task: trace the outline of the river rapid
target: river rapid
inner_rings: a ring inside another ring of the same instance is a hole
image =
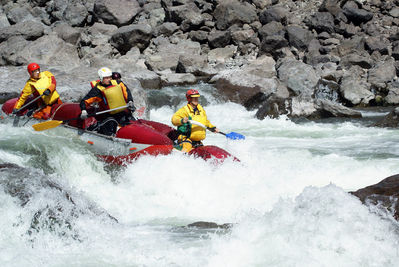
[[[1,266],[245,266],[399,266],[399,235],[397,222],[389,215],[364,205],[348,192],[376,183],[389,176],[399,173],[399,130],[366,127],[376,117],[384,113],[364,111],[366,119],[358,120],[292,121],[286,118],[258,120],[254,116],[255,112],[233,103],[224,102],[220,96],[213,94],[210,86],[203,85],[198,87],[202,95],[201,100],[211,122],[224,132],[234,131],[246,136],[245,140],[229,140],[219,134],[209,133],[204,143],[220,146],[238,158],[241,162],[226,161],[220,166],[176,152],[172,155],[155,157],[145,156],[123,168],[106,165],[89,152],[85,144],[77,142],[62,131],[62,127],[38,133],[28,126],[15,128],[9,123],[0,124],[0,164],[12,163],[16,167],[0,169],[0,260]],[[171,125],[170,119],[176,109],[184,103],[182,96],[185,88],[165,88],[160,91],[150,91],[150,119]],[[230,229],[200,229],[183,227],[197,221],[214,222],[218,224],[231,223]],[[22,192],[27,196],[25,200],[16,196]]]

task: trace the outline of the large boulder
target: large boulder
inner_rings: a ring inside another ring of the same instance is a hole
[[[17,6],[7,12],[7,17],[11,24],[16,24],[20,22],[34,20],[34,18],[28,8],[25,6],[21,7]]]
[[[291,25],[286,27],[287,34],[288,36],[288,40],[291,46],[295,47],[301,50],[306,50],[308,47],[310,43],[314,38],[313,34],[310,31],[299,26],[293,25]]]
[[[264,56],[240,68],[233,68],[235,69],[221,71],[210,80],[211,83],[215,83],[215,86],[221,94],[231,101],[242,104],[249,100],[250,98],[259,93],[263,93],[267,97],[276,91],[279,84],[278,80],[276,78],[275,61],[270,57]]]
[[[356,25],[370,21],[373,17],[373,13],[365,10],[354,7],[346,7],[346,5],[343,9],[343,12],[350,22],[352,22]]]
[[[370,85],[367,81],[366,72],[358,66],[354,66],[344,73],[341,83],[340,90],[342,97],[352,105],[367,105],[375,96],[369,89]]]
[[[380,182],[376,184],[366,187],[350,193],[356,196],[365,204],[370,205],[374,205],[378,207],[383,211],[392,213],[397,221],[399,218],[399,175],[398,174],[390,176],[384,179]]]
[[[368,82],[373,86],[376,88],[381,88],[385,89],[387,87],[387,83],[392,81],[396,76],[396,70],[394,65],[395,61],[392,58],[385,61],[379,62],[374,67],[369,70],[368,75]]]
[[[10,38],[11,37],[20,36],[27,40],[34,40],[44,35],[44,27],[42,23],[32,20],[34,21],[25,21],[6,27],[0,28],[0,42],[2,42]]]
[[[221,30],[225,30],[231,26],[236,24],[238,25],[249,24],[257,20],[258,18],[255,7],[247,2],[241,2],[237,0],[221,0],[217,6],[213,14],[216,20],[216,27]]]
[[[291,91],[296,95],[311,96],[314,94],[314,90],[320,78],[316,73],[312,66],[306,64],[300,61],[293,59],[284,59],[278,67],[278,76],[280,81],[284,82]]]
[[[126,54],[132,47],[136,46],[142,51],[147,47],[149,43],[152,36],[152,28],[147,24],[134,24],[132,25],[124,26],[118,29],[112,36],[110,42],[121,54]]]
[[[166,39],[159,38],[158,40],[154,40],[151,46],[144,52],[145,58],[145,63],[149,70],[156,71],[161,71],[170,69],[175,72],[179,61],[180,56],[185,55],[200,55],[201,47],[198,42],[193,42],[189,40],[180,40],[178,43],[174,44],[170,42]]]
[[[113,24],[119,26],[123,26],[129,24],[140,11],[141,9],[138,1],[134,0],[96,0],[94,7],[94,14],[101,20],[108,24]]]
[[[399,125],[399,108],[396,108],[390,112],[385,116],[381,119],[370,126],[378,127],[382,127],[397,128]]]
[[[78,55],[76,47],[70,44],[65,42],[61,39],[55,34],[51,34],[42,37],[30,43],[23,48],[18,54],[23,60],[23,64],[30,62],[40,62],[44,64],[59,66],[72,67],[77,66],[80,64]]]

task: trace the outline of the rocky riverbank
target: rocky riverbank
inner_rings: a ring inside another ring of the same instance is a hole
[[[257,0],[249,1],[227,0],[51,0],[0,0],[0,65],[5,66],[9,75],[2,78],[7,80],[0,90],[4,98],[20,91],[26,79],[23,69],[27,63],[34,61],[51,70],[57,76],[58,86],[67,100],[77,100],[88,91],[88,81],[96,78],[96,70],[102,66],[108,66],[116,71],[120,71],[140,101],[145,102],[145,88],[159,88],[170,85],[189,85],[203,81],[212,83],[228,100],[239,103],[250,109],[256,109],[258,119],[283,114],[293,117],[319,118],[335,116],[360,117],[360,113],[350,109],[357,106],[398,105],[399,98],[399,0],[363,0],[350,1],[344,0]]]

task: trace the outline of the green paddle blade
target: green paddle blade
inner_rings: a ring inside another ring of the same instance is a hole
[[[35,131],[41,131],[51,129],[56,127],[63,123],[63,121],[55,120],[48,120],[50,121],[46,121],[32,125]]]

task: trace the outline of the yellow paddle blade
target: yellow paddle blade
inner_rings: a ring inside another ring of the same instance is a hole
[[[36,124],[32,125],[35,131],[41,131],[54,128],[58,126],[63,123],[63,121],[55,120],[49,120],[51,121],[46,121]]]

